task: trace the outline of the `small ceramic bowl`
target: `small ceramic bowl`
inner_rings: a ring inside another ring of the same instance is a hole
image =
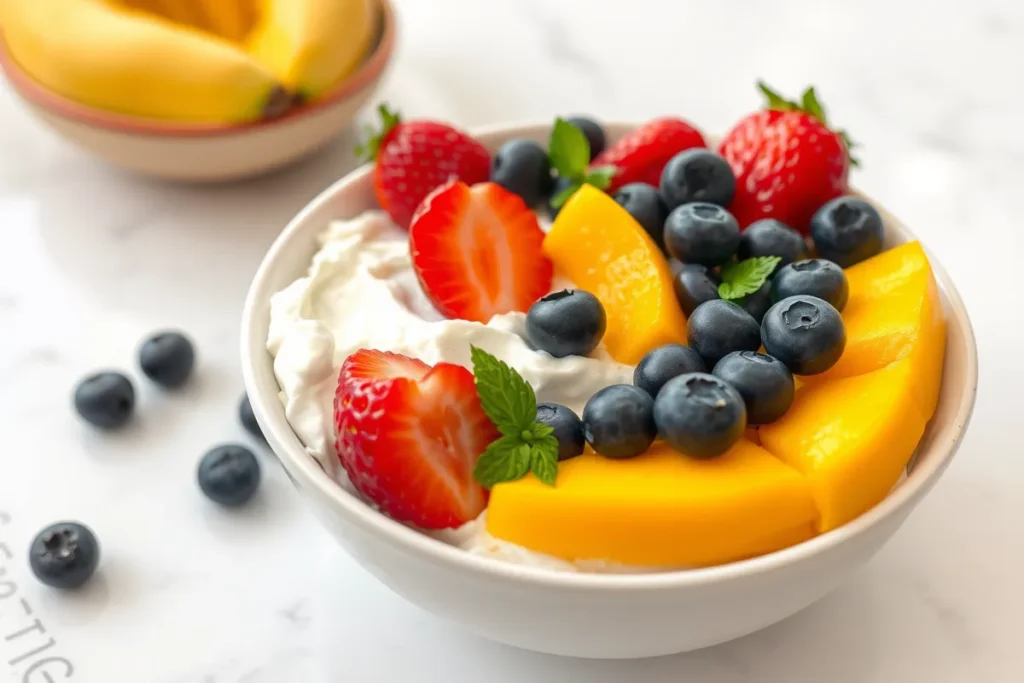
[[[331,186],[296,216],[274,243],[255,276],[245,305],[242,333],[242,366],[248,395],[264,434],[303,497],[337,540],[354,558],[393,590],[418,605],[486,637],[523,648],[557,654],[593,658],[637,658],[694,650],[737,638],[784,619],[826,595],[881,548],[938,480],[960,445],[974,406],[977,378],[976,343],[962,301],[943,269],[932,259],[948,322],[948,339],[941,395],[937,410],[920,443],[906,479],[883,502],[849,524],[792,547],[752,559],[715,567],[659,573],[619,575],[570,573],[515,565],[475,556],[408,528],[372,509],[333,481],[308,454],[287,422],[266,344],[271,296],[305,274],[317,246],[315,237],[334,219],[349,218],[375,206],[370,167],[363,167]],[[491,151],[510,138],[530,138],[543,143],[549,135],[550,124],[497,126],[476,133]],[[889,246],[915,239],[910,231],[884,210]],[[605,128],[614,141],[633,126],[614,122]]]
[[[395,17],[389,0],[375,0],[379,7],[379,25],[377,39],[362,65],[349,77],[321,97],[272,120],[242,124],[192,124],[123,115],[75,102],[42,86],[16,64],[0,39],[0,65],[13,89],[27,105],[31,111],[59,135],[112,164],[151,176],[186,182],[212,182],[234,180],[261,174],[285,166],[321,148],[352,123],[360,109],[370,100],[392,56],[395,38]]]

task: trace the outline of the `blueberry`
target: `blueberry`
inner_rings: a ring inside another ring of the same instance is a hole
[[[670,159],[662,171],[659,188],[666,203],[670,209],[692,202],[705,202],[724,207],[728,206],[732,200],[736,189],[736,180],[728,162],[721,156],[707,149],[695,148],[680,152]]]
[[[735,303],[745,310],[754,318],[757,323],[761,322],[765,314],[772,304],[772,281],[766,280],[757,291],[735,300]]]
[[[746,427],[746,411],[744,402],[737,390],[719,378],[705,373],[690,373],[673,378],[660,391],[654,405],[654,417],[660,437],[677,450],[691,457],[705,459],[721,455],[740,439]]]
[[[139,361],[141,369],[146,376],[159,385],[170,388],[179,386],[187,380],[193,369],[195,358],[194,348],[189,339],[179,332],[169,331],[155,334],[144,341],[139,351]]]
[[[46,585],[61,589],[74,589],[80,587],[94,574],[100,560],[100,548],[94,533],[86,526],[73,522],[60,522],[47,527],[37,534],[30,545],[29,556],[30,568],[39,581]]]
[[[566,289],[546,295],[532,305],[527,313],[525,324],[528,339],[533,346],[557,358],[573,355],[585,356],[597,347],[606,330],[606,314],[600,302],[594,295],[582,290],[570,290]]]
[[[251,435],[265,441],[265,437],[257,421],[247,394],[243,394],[239,402],[238,409],[239,418],[243,426]]]
[[[105,371],[88,376],[76,386],[74,394],[74,403],[76,410],[82,418],[94,426],[106,429],[113,429],[124,425],[132,415],[135,402],[135,392],[131,381],[123,374],[111,371]]]
[[[811,375],[825,372],[839,360],[845,347],[846,337],[843,321],[835,307],[820,298],[807,295],[801,295],[786,298],[772,306],[765,316],[761,326],[762,342],[767,353],[784,363],[795,375]]]
[[[836,263],[843,268],[847,268],[881,252],[884,233],[883,223],[880,215],[876,209],[864,200],[853,196],[843,196],[825,203],[813,216],[810,225],[810,232],[819,256]]]
[[[582,418],[585,439],[598,454],[611,458],[629,458],[645,452],[655,440],[656,430],[652,413],[654,401],[646,391],[631,385],[613,385],[602,389],[588,400],[584,408]]]
[[[807,245],[802,235],[775,219],[761,219],[751,224],[742,232],[737,250],[738,259],[743,260],[754,257],[777,256],[782,258],[774,272],[792,262],[806,257]]]
[[[772,295],[775,302],[792,296],[801,295],[810,295],[825,300],[841,312],[848,301],[849,288],[847,279],[843,270],[835,263],[822,259],[809,259],[795,262],[779,270],[772,283]]]
[[[678,344],[667,344],[651,350],[643,357],[634,369],[633,380],[634,385],[642,389],[654,398],[665,383],[674,377],[683,374],[706,371],[706,366],[697,352],[691,348]]]
[[[687,328],[688,345],[699,353],[708,368],[712,368],[724,356],[735,351],[756,351],[761,343],[761,333],[757,321],[748,313],[734,302],[718,299],[701,304],[688,319]]]
[[[559,445],[558,460],[566,460],[577,456],[583,453],[585,442],[582,422],[575,412],[563,405],[551,403],[542,403],[537,406],[536,421],[551,427],[554,431],[553,435],[558,441]]]
[[[682,205],[671,211],[664,224],[664,240],[667,250],[672,256],[685,263],[696,263],[710,267],[721,265],[731,259],[737,248],[740,238],[739,228],[736,219],[723,208],[710,203],[691,203]]]
[[[590,161],[596,157],[604,150],[606,143],[606,138],[604,130],[598,123],[591,119],[580,116],[573,116],[565,119],[567,123],[574,125],[581,130],[588,141],[590,149]]]
[[[728,354],[715,365],[712,373],[736,389],[743,399],[747,413],[747,423],[755,425],[771,423],[783,416],[792,403],[795,392],[795,386],[792,374],[784,364],[771,356],[751,351],[741,351]]]
[[[564,203],[558,207],[553,206],[552,201],[575,182],[569,178],[559,177],[555,179],[552,190],[549,195],[547,201],[547,210],[549,215],[552,219],[556,218]]]
[[[521,197],[528,206],[532,207],[537,205],[548,196],[552,188],[552,180],[550,163],[546,150],[534,141],[522,139],[515,139],[502,144],[491,161],[490,180]]]
[[[661,250],[665,251],[664,240],[664,226],[668,213],[668,209],[657,190],[651,185],[637,182],[628,184],[619,189],[613,197],[644,229],[652,238]]]
[[[698,264],[683,264],[674,277],[674,288],[677,299],[684,313],[688,316],[702,303],[720,298],[718,292],[719,278],[705,266]]]
[[[255,494],[260,482],[260,469],[259,464],[253,453],[242,445],[226,444],[214,448],[203,456],[200,462],[197,475],[199,486],[207,497],[224,506],[238,506],[248,501]]]

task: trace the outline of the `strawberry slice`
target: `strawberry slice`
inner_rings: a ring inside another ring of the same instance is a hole
[[[662,170],[669,160],[678,153],[687,149],[706,146],[705,140],[699,131],[686,121],[676,118],[665,117],[652,120],[629,133],[593,160],[590,167],[615,166],[617,171],[607,192],[612,193],[626,184],[641,182],[658,187]]]
[[[492,316],[515,311],[525,312],[539,298],[550,291],[553,271],[552,263],[542,254],[543,233],[534,214],[518,196],[491,182],[470,186],[460,181],[452,181],[436,190],[423,201],[413,218],[410,228],[410,247],[414,269],[421,285],[436,308],[447,317],[487,323]]]
[[[362,349],[351,355],[342,366],[334,406],[337,455],[356,489],[395,520],[427,529],[455,528],[477,517],[485,509],[488,493],[473,477],[473,468],[486,447],[501,435],[481,407],[471,371],[461,366],[442,362],[431,368],[423,362],[394,353]]]

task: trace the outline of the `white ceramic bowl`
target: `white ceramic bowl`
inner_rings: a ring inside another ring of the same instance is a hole
[[[286,166],[322,148],[350,125],[375,92],[392,56],[396,36],[395,17],[389,0],[375,0],[378,7],[378,34],[362,65],[352,74],[325,94],[306,104],[297,106],[278,118],[243,124],[190,124],[124,115],[75,102],[46,88],[21,69],[0,40],[0,65],[12,88],[33,114],[60,136],[112,164],[153,177],[186,182],[218,182],[236,180],[261,174]]]
[[[325,526],[351,555],[393,590],[417,605],[491,639],[532,650],[590,658],[639,658],[698,649],[740,637],[784,619],[829,593],[880,549],[937,481],[959,446],[972,412],[978,378],[975,341],[963,303],[942,268],[932,259],[948,318],[948,341],[939,407],[923,438],[907,478],[886,500],[849,524],[788,549],[728,565],[684,571],[633,575],[577,574],[512,565],[472,555],[421,534],[378,513],[334,483],[306,452],[285,418],[266,345],[270,297],[305,273],[316,247],[315,236],[333,219],[350,217],[375,206],[370,167],[363,167],[331,186],[299,213],[274,243],[255,276],[245,306],[242,337],[243,375],[252,406],[266,437],[295,484]],[[550,130],[548,123],[491,127],[476,134],[492,151],[509,138],[528,137],[544,143]],[[891,245],[914,239],[909,230],[883,211]],[[619,137],[632,126],[617,122],[606,126],[612,140]]]

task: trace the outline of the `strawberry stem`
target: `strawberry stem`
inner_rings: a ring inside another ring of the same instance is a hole
[[[824,125],[829,126],[824,107],[818,98],[813,85],[803,91],[800,102],[786,99],[763,81],[758,80],[756,85],[767,100],[767,109],[775,111],[794,112],[802,112],[816,118]],[[857,145],[844,129],[831,129],[838,135],[846,148],[847,154],[851,165],[855,167],[859,166],[859,160],[852,155],[852,151]]]
[[[366,142],[355,147],[355,154],[360,161],[367,162],[375,160],[378,154],[381,144],[386,136],[401,122],[401,116],[396,112],[391,110],[386,103],[382,103],[376,108],[381,120],[381,127],[379,131],[372,126],[368,127],[368,138]]]

